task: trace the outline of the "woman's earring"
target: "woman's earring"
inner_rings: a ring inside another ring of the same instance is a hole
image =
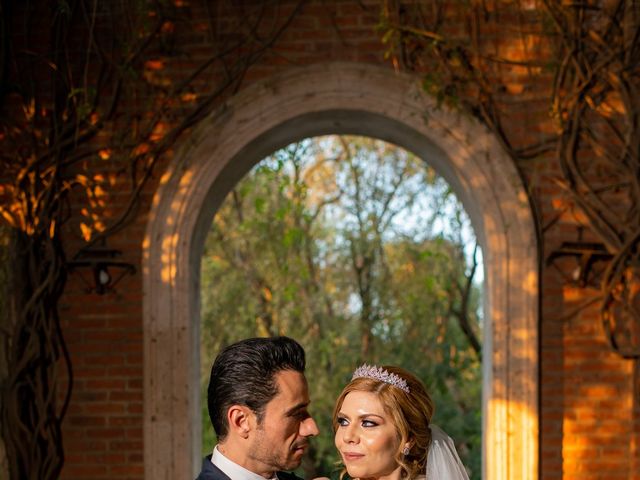
[[[402,451],[402,453],[404,456],[408,456],[410,452],[410,448],[407,446],[405,446]]]

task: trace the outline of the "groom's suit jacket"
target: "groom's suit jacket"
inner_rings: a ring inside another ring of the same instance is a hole
[[[196,479],[197,480],[232,480],[217,467],[211,463],[211,454],[210,456],[205,457],[203,461],[202,471]],[[303,480],[292,473],[286,472],[277,472],[278,480]]]

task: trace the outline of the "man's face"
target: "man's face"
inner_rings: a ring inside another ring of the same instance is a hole
[[[307,383],[303,374],[290,370],[285,370],[277,373],[275,377],[278,387],[278,394],[266,405],[262,421],[254,432],[254,437],[248,452],[250,460],[256,464],[257,470],[267,473],[280,470],[293,470],[299,466],[303,455],[308,446],[308,437],[314,436],[319,433],[316,423],[307,411],[310,402]]]

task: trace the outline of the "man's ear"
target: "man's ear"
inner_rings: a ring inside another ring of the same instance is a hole
[[[244,439],[248,438],[249,434],[253,429],[256,423],[255,415],[251,409],[242,405],[232,405],[227,412],[227,418],[229,426],[229,430]]]

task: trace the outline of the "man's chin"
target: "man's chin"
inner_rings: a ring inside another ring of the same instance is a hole
[[[295,451],[293,457],[289,459],[289,460],[285,466],[286,467],[281,470],[288,471],[294,470],[296,469],[300,466],[302,462],[302,458],[304,453],[304,449],[300,450],[302,451]]]

